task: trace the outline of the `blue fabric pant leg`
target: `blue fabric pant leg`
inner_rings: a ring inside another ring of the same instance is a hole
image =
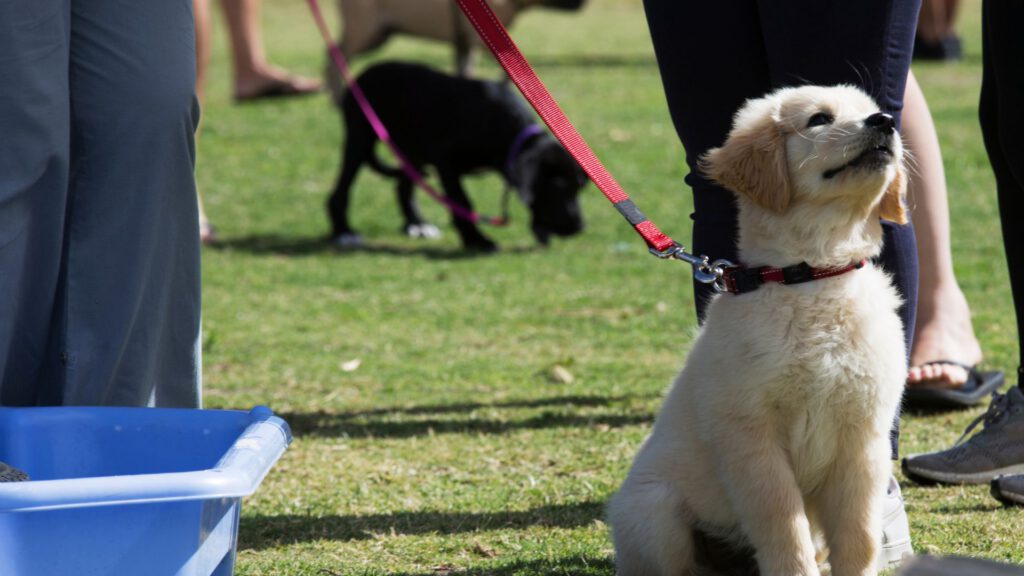
[[[0,58],[0,74],[31,78],[35,92],[6,95],[15,101],[0,107],[0,122],[17,128],[1,146],[28,147],[22,163],[13,167],[13,202],[26,208],[13,215],[0,204],[1,218],[17,220],[29,231],[10,252],[0,256],[3,275],[22,261],[41,268],[21,277],[12,307],[26,303],[33,312],[20,315],[17,326],[32,338],[13,337],[0,348],[0,401],[6,404],[151,405],[194,407],[200,403],[200,282],[193,138],[199,110],[194,99],[194,35],[190,0],[119,0],[3,2],[34,6],[22,15],[27,37],[46,29],[47,42],[14,38],[12,59]],[[51,166],[54,176],[45,180],[34,176]],[[42,101],[47,111],[34,114]],[[12,25],[0,17],[0,29]]]
[[[1021,64],[1024,53],[1024,40],[1021,35],[1021,28],[1024,24],[1024,5],[1019,2],[996,2],[986,0],[983,4],[983,74],[979,113],[985,145],[995,175],[1003,237],[1018,328],[1018,362],[1024,362],[1024,254],[1024,228],[1020,225],[1024,218],[1024,141],[1021,136],[1024,126],[1024,69]],[[1018,367],[1018,386],[1024,387],[1024,369]]]
[[[29,405],[37,402],[44,363],[58,360],[47,348],[61,264],[63,234],[70,161],[70,101],[67,83],[69,52],[69,22],[66,1],[23,2],[18,0],[0,0],[0,405]]]
[[[856,84],[872,95],[884,110],[899,120],[920,0],[873,0],[857,2],[810,0],[737,0],[726,2],[707,2],[700,0],[644,0],[645,9],[673,123],[684,146],[690,172],[686,179],[694,198],[693,249],[695,253],[737,261],[736,206],[730,193],[704,178],[696,167],[697,159],[709,149],[721,145],[729,132],[733,115],[746,99],[762,96],[778,87],[808,84]],[[885,223],[885,246],[879,263],[891,273],[906,302],[901,312],[909,355],[916,315],[917,281],[916,244],[912,227]],[[711,291],[707,285],[694,283],[698,319],[702,319]],[[897,433],[894,429],[893,444],[895,454]]]

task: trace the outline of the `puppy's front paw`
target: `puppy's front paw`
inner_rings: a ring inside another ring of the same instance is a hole
[[[442,236],[441,232],[435,225],[427,223],[420,223],[418,224],[408,224],[403,227],[403,231],[408,237],[426,239],[436,239]]]
[[[350,232],[337,235],[332,238],[332,243],[336,249],[350,249],[362,247],[365,243],[362,236],[357,233]]]

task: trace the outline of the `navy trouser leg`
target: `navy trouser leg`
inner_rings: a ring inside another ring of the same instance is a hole
[[[827,85],[843,83],[859,86],[874,96],[883,110],[894,115],[899,121],[920,0],[872,0],[864,2],[827,2],[819,0],[741,0],[726,2],[707,2],[700,0],[645,0],[645,9],[672,119],[685,149],[690,172],[686,179],[694,194],[693,249],[696,253],[736,261],[736,207],[730,193],[704,178],[697,168],[697,160],[708,150],[725,142],[733,115],[746,99],[762,96],[778,87],[811,83]],[[900,310],[909,353],[916,313],[917,279],[916,245],[912,227],[884,223],[886,244],[879,263],[891,273],[907,304]],[[702,319],[711,291],[708,286],[694,283],[698,319]]]

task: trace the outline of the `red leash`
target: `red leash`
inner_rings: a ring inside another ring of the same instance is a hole
[[[379,139],[385,143],[399,161],[402,169],[409,178],[435,200],[445,206],[458,217],[476,223],[481,222],[495,226],[503,226],[507,224],[507,217],[483,216],[453,201],[439,193],[428,183],[424,177],[407,159],[391,138],[385,126],[366,97],[351,71],[345,58],[332,37],[321,12],[317,0],[308,0],[308,4],[319,29],[327,45],[331,56],[349,89],[350,94],[354,98]]]
[[[603,194],[643,238],[652,252],[661,257],[674,257],[683,247],[658,229],[637,207],[596,156],[566,116],[507,33],[504,27],[484,0],[456,0],[462,10],[496,58],[499,63],[556,137],[576,160]]]
[[[738,294],[753,290],[765,282],[795,284],[837,276],[864,267],[864,261],[837,268],[814,268],[805,263],[783,268],[767,267],[748,269],[725,260],[710,261],[708,257],[688,254],[683,246],[659,230],[636,206],[599,160],[563,112],[512,40],[485,0],[456,0],[462,10],[505,71],[556,137],[576,160],[606,197],[643,238],[652,254],[662,258],[672,258],[682,260],[693,266],[695,279],[703,283],[713,284],[716,291]]]

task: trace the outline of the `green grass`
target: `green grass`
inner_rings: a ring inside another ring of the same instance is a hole
[[[355,190],[353,221],[371,242],[368,250],[339,254],[323,243],[329,227],[322,207],[339,165],[341,122],[325,96],[238,106],[230,104],[225,31],[219,20],[197,172],[207,207],[225,242],[204,252],[205,403],[212,408],[244,408],[265,403],[292,423],[296,441],[243,509],[238,573],[279,575],[612,574],[611,548],[602,508],[624,474],[694,336],[690,273],[683,265],[657,262],[593,187],[585,191],[586,234],[543,250],[535,248],[522,206],[514,206],[512,226],[489,232],[505,249],[492,257],[465,257],[441,209],[423,199],[423,209],[447,234],[435,243],[403,239],[391,184],[364,170]],[[579,16],[534,12],[516,23],[515,37],[575,123],[637,203],[674,237],[688,239],[691,202],[683,183],[682,150],[671,128],[639,1],[594,0]],[[975,117],[981,71],[978,2],[969,2],[961,19],[967,56],[963,64],[916,66],[939,126],[950,184],[957,269],[973,308],[989,366],[1013,370],[1016,339],[991,178]],[[974,555],[1022,563],[1024,514],[999,508],[983,487],[922,488],[903,482],[917,551]],[[263,21],[270,59],[292,70],[318,76],[324,49],[302,1],[267,2]],[[913,452],[949,446],[976,411],[904,418],[903,451]],[[400,39],[360,64],[381,58],[413,58],[450,69],[448,47]],[[470,179],[473,198],[485,213],[498,211],[501,184],[494,176]],[[497,77],[495,66],[482,57],[481,75]],[[552,376],[555,365],[571,372],[572,382]],[[342,366],[358,358],[359,367],[349,372]]]

